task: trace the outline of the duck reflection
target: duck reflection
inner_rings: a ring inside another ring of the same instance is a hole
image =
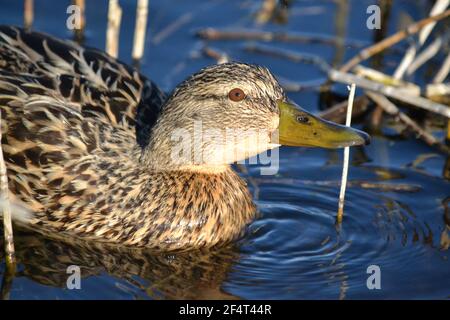
[[[26,277],[40,284],[62,288],[66,288],[66,283],[68,278],[67,269],[70,265],[75,265],[80,267],[82,279],[105,273],[111,276],[119,278],[144,291],[150,298],[157,299],[235,299],[239,298],[223,291],[221,287],[235,261],[239,258],[238,250],[233,246],[197,251],[163,253],[141,249],[109,246],[101,243],[95,243],[77,240],[66,240],[62,241],[47,238],[41,235],[20,230],[16,232],[15,240],[17,261],[20,267],[15,277]],[[11,279],[3,279],[3,298],[7,298]],[[4,253],[0,252],[2,260]]]

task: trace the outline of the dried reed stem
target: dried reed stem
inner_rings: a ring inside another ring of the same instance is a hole
[[[134,39],[132,55],[133,60],[137,61],[141,59],[143,55],[147,22],[148,10],[148,0],[138,0],[136,16],[136,21]]]
[[[332,67],[323,59],[319,56],[313,54],[301,53],[284,49],[269,46],[253,44],[245,45],[245,51],[252,53],[262,54],[283,59],[286,59],[295,63],[301,63],[310,64],[318,67],[321,72],[327,73]]]
[[[450,95],[450,83],[431,83],[433,84],[428,84],[425,89],[425,96],[430,98],[440,96]]]
[[[412,35],[418,32],[427,25],[434,22],[438,21],[450,16],[450,10],[446,10],[446,11],[440,14],[430,17],[421,20],[409,26],[405,29],[398,32],[387,38],[371,46],[360,51],[356,56],[351,59],[340,68],[340,71],[347,72],[355,66],[359,64],[363,61],[384,50],[394,45],[402,40],[408,36]]]
[[[388,114],[396,117],[415,133],[417,138],[422,139],[428,146],[435,147],[443,153],[450,155],[450,148],[443,144],[431,134],[426,131],[419,126],[414,120],[404,113],[400,111],[398,107],[390,101],[384,96],[370,91],[368,91],[367,96],[372,100],[379,106]]]
[[[414,60],[417,52],[422,46],[425,42],[430,34],[436,23],[437,22],[431,22],[422,28],[419,33],[418,42],[412,44],[407,50],[402,60],[395,70],[393,77],[397,79],[401,79],[404,75],[408,68]],[[430,12],[429,16],[431,17],[442,13],[448,6],[450,0],[437,0],[434,5]]]
[[[345,123],[346,119],[346,112],[348,104],[348,100],[337,103],[329,108],[319,113],[319,117],[331,121],[338,123]],[[362,115],[368,110],[369,106],[369,99],[364,95],[355,98],[353,104],[352,117],[353,119]]]
[[[374,91],[414,106],[431,112],[439,114],[450,119],[450,109],[446,106],[422,97],[409,94],[406,90],[402,90],[401,88],[397,88],[366,79],[353,74],[341,72],[336,70],[331,70],[329,73],[329,78],[334,81],[349,84],[356,83],[358,86],[368,90]]]
[[[432,82],[435,83],[442,83],[448,75],[450,71],[450,52],[445,59],[440,69],[436,74]]]
[[[342,38],[323,35],[316,35],[297,33],[275,32],[245,29],[233,30],[223,30],[212,28],[206,28],[200,30],[195,34],[202,39],[213,41],[238,40],[251,41],[259,41],[270,42],[275,41],[293,43],[315,43],[335,46],[340,44],[355,47],[362,47],[368,43],[364,41],[350,40]]]
[[[264,24],[270,21],[276,9],[277,5],[277,0],[264,0],[262,5],[260,9],[256,15],[256,22],[259,24]]]
[[[344,206],[345,194],[347,183],[348,170],[349,162],[350,147],[345,147],[344,152],[343,168],[341,184],[339,200],[338,207],[337,220],[338,225],[342,222],[344,212],[343,211]],[[351,85],[348,101],[347,113],[346,122],[346,126],[350,127],[351,123],[353,103],[355,94],[356,85],[353,82]]]
[[[31,29],[33,23],[34,15],[34,9],[33,0],[25,0],[24,3],[24,28],[27,30]]]
[[[437,38],[428,46],[420,53],[419,53],[411,63],[407,69],[406,72],[407,75],[411,75],[419,68],[436,55],[439,51],[442,46],[444,36],[443,38],[442,36]]]
[[[9,203],[9,194],[7,172],[6,167],[3,156],[2,148],[0,142],[0,207],[2,212],[3,220],[4,233],[5,243],[6,263],[8,268],[15,266],[15,251],[13,239],[13,232],[11,216],[11,209]],[[0,141],[2,140],[1,125],[1,113],[0,116]]]
[[[433,83],[436,84],[442,83],[448,75],[450,71],[450,52],[445,59],[440,69],[436,74],[433,80]],[[447,133],[446,137],[447,141],[450,141],[450,118],[447,123]]]
[[[421,48],[427,39],[430,34],[436,23],[437,22],[431,22],[423,27],[419,32],[418,41],[409,46],[401,61],[396,68],[392,77],[394,79],[402,79],[407,72],[413,72],[413,68],[416,68],[420,66],[420,63],[423,63],[427,60],[424,60],[425,56],[421,55],[421,60],[418,60],[419,57],[416,58],[417,51]],[[437,0],[434,5],[430,12],[429,17],[434,16],[443,12],[447,7],[450,1],[450,0]],[[374,119],[377,114],[380,122],[381,120],[383,112],[380,106],[377,106],[376,112],[373,113]]]
[[[113,57],[117,58],[118,54],[119,44],[119,38],[122,10],[117,0],[109,0],[108,17],[108,23],[106,41],[106,52]]]
[[[80,10],[80,14],[79,25],[76,26],[75,31],[75,38],[77,41],[81,41],[84,39],[85,19],[85,0],[73,0],[73,4],[79,7]]]
[[[207,57],[211,58],[215,60],[217,64],[221,64],[229,62],[231,60],[229,56],[225,53],[213,48],[207,47],[205,47],[202,49],[202,53]]]
[[[416,85],[415,83],[409,82],[399,79],[397,79],[391,76],[376,70],[359,65],[355,67],[354,66],[353,70],[356,75],[366,78],[373,81],[378,82],[387,86],[395,87],[400,89],[404,92],[406,92],[411,95],[418,96],[421,94],[421,90],[420,86]]]

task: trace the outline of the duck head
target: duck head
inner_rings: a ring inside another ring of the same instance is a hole
[[[281,145],[330,148],[338,148],[368,144],[370,139],[368,135],[361,131],[324,120],[303,109],[288,99],[275,77],[265,67],[241,63],[225,63],[204,68],[191,76],[177,86],[162,108],[160,116],[152,131],[148,152],[149,158],[154,165],[195,170],[221,168],[231,163],[245,159]]]

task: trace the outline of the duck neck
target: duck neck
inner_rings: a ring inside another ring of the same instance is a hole
[[[230,169],[230,164],[225,161],[217,161],[213,158],[216,153],[216,149],[207,141],[198,140],[193,126],[187,126],[173,129],[172,123],[167,123],[163,116],[152,130],[149,142],[142,150],[140,158],[140,162],[146,167],[154,171],[168,171],[186,172],[206,174],[218,174],[223,173]]]

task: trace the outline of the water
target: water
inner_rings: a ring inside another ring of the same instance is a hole
[[[28,232],[17,231],[15,240],[19,264],[18,273],[9,289],[10,299],[100,299],[226,298],[325,299],[450,298],[449,232],[450,212],[446,207],[450,194],[450,183],[442,177],[447,159],[416,140],[392,137],[392,130],[386,130],[389,135],[377,135],[370,146],[352,149],[344,221],[340,229],[335,227],[335,218],[341,171],[342,151],[329,151],[316,149],[284,148],[280,149],[280,170],[276,176],[259,176],[259,166],[248,166],[249,185],[262,216],[250,226],[245,237],[229,247],[200,252],[172,253],[156,253],[145,250],[109,248],[97,244],[56,242]],[[203,41],[193,36],[195,30],[205,27],[254,27],[253,16],[259,5],[259,1],[174,1],[150,0],[149,33],[146,44],[146,52],[141,65],[142,72],[167,90],[191,73],[214,61],[199,54]],[[287,25],[269,24],[260,28],[265,30],[290,31],[331,36],[342,33],[348,41],[369,43],[373,41],[373,32],[365,28],[366,10],[371,1],[351,1],[347,8],[330,1],[294,1]],[[235,59],[267,65],[278,76],[304,83],[324,80],[323,76],[315,67],[250,53],[243,50],[246,42],[211,42],[209,46],[225,51]],[[64,27],[67,2],[36,0],[34,28],[66,39],[72,36]],[[87,45],[104,48],[107,2],[87,1]],[[357,52],[357,48],[343,46],[337,49],[333,46],[321,44],[276,43],[277,47],[317,54],[338,66]],[[135,1],[120,1],[124,11],[121,32],[120,59],[130,63]],[[391,15],[398,18],[406,13],[416,20],[430,10],[426,1],[394,1]],[[22,3],[0,0],[0,24],[22,24]],[[318,111],[319,95],[315,90],[288,94],[295,101],[312,111]],[[68,265],[80,265],[82,277],[81,290],[67,290]],[[381,290],[367,290],[368,265],[378,265],[381,270]],[[394,53],[384,58],[385,72],[392,72],[401,56]],[[335,22],[338,12],[344,14],[348,8],[348,25],[339,27]],[[396,30],[398,19],[391,19],[388,34]],[[422,84],[424,71],[412,80]],[[4,272],[3,262],[0,268],[1,277]]]

